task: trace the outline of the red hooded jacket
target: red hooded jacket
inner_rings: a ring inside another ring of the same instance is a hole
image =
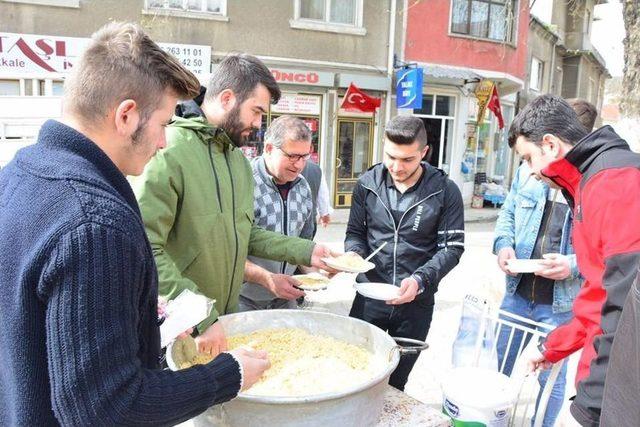
[[[630,151],[629,146],[608,125],[591,133],[575,145],[564,158],[551,163],[542,173],[562,188],[574,214],[573,242],[580,271],[585,281],[573,304],[574,318],[551,332],[544,343],[544,355],[547,360],[554,363],[582,349],[576,377],[577,395],[571,412],[584,425],[597,424],[601,410],[605,376],[614,335],[626,296],[636,276],[640,259],[640,155]]]

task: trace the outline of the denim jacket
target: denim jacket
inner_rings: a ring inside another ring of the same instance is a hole
[[[505,247],[514,247],[517,259],[529,259],[533,251],[542,221],[543,214],[549,191],[549,186],[539,181],[530,175],[530,170],[524,162],[518,169],[510,190],[501,210],[496,224],[493,248],[495,254]],[[564,255],[568,255],[571,267],[571,274],[567,279],[555,282],[553,294],[553,302],[552,309],[554,313],[565,312],[571,310],[573,301],[580,289],[582,280],[577,266],[576,257],[571,243],[572,215],[569,209],[565,219],[562,232],[560,252]],[[506,275],[506,293],[513,295],[521,279],[521,273],[515,277]]]

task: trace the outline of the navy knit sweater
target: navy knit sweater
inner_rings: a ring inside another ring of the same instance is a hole
[[[207,365],[176,372],[158,369],[159,335],[157,324],[157,272],[134,195],[124,176],[94,143],[76,131],[58,122],[48,121],[41,129],[37,144],[21,150],[10,164],[0,171],[0,378],[0,425],[162,425],[179,423],[198,414],[210,406],[234,398],[240,387],[239,365],[231,355],[223,354]]]

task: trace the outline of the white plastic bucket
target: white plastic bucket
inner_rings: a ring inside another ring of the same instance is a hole
[[[443,412],[452,418],[454,427],[479,427],[483,426],[498,427],[508,426],[513,407],[517,399],[517,391],[509,377],[494,370],[472,367],[454,368],[443,385]]]

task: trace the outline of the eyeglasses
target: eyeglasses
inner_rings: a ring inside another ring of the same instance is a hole
[[[305,155],[293,154],[287,153],[286,151],[279,147],[275,147],[277,148],[288,158],[291,163],[296,163],[300,160],[302,160],[306,161],[310,158],[311,154],[312,153],[303,154]]]

